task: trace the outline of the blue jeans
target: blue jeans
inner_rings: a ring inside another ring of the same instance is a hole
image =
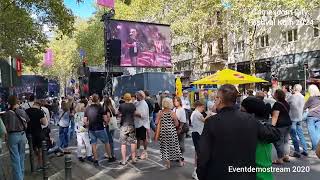
[[[25,151],[25,146],[27,141],[25,132],[16,132],[14,133],[9,133],[8,136],[8,146],[10,154],[11,163],[13,178],[13,180],[23,180],[24,178],[24,171]]]
[[[110,132],[109,127],[110,126],[107,126],[106,130],[108,137],[109,142],[111,150],[111,154],[114,158],[115,155],[114,152],[114,143],[113,139],[115,130],[111,130]]]
[[[303,149],[304,150],[302,151],[307,153],[307,146],[305,138],[303,133],[302,124],[301,126],[302,121],[293,121],[292,124],[290,134],[294,146],[295,152],[299,153],[300,152],[299,145],[299,140],[301,144]]]
[[[320,119],[315,117],[307,117],[307,121],[308,131],[311,139],[312,145],[312,150],[316,150],[318,142],[319,142],[320,138]]]
[[[109,142],[108,135],[106,129],[102,129],[104,130],[99,130],[93,131],[89,130],[90,145],[91,144],[97,144],[97,140],[99,139],[103,144],[109,144]]]
[[[154,113],[153,113],[149,115],[150,125],[151,129],[155,132],[156,129],[155,118],[153,117]]]
[[[70,117],[70,127],[69,134],[70,132],[69,136],[71,140],[72,139],[75,133],[75,126],[74,117]]]
[[[62,148],[67,148],[68,146],[69,138],[68,134],[69,130],[69,127],[59,127],[59,147]]]

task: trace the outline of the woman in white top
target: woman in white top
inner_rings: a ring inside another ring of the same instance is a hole
[[[174,97],[173,99],[173,103],[175,107],[173,111],[174,111],[176,115],[179,122],[179,126],[177,128],[178,138],[182,156],[185,151],[185,148],[184,143],[185,137],[187,132],[185,132],[186,130],[187,129],[182,127],[186,126],[185,127],[189,125],[187,123],[186,112],[184,108],[182,108],[182,102],[180,97]],[[183,157],[182,160],[183,161],[184,161]]]
[[[81,103],[78,103],[75,109],[76,112],[74,117],[75,125],[75,129],[77,137],[77,145],[78,149],[77,153],[79,161],[83,162],[85,157],[84,152],[81,150],[85,149],[86,154],[86,158],[89,160],[92,160],[92,148],[91,148],[89,136],[87,127],[85,125],[83,120],[84,118],[85,104],[80,102]]]

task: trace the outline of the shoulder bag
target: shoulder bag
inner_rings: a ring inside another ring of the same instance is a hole
[[[18,114],[15,110],[11,110],[9,111],[13,111],[18,118],[23,127],[23,131],[26,131],[27,127],[27,120],[19,115]]]
[[[65,110],[58,120],[58,125],[60,121],[66,112]],[[69,118],[69,120],[70,120],[70,119]],[[59,124],[59,126],[60,126],[60,125]]]
[[[183,125],[181,129],[180,134],[188,133],[189,131],[189,126],[187,122],[185,123],[183,123]],[[176,128],[179,128],[181,123],[179,119],[179,126]],[[177,108],[176,110],[175,108],[175,114],[176,112]]]
[[[118,129],[118,125],[116,117],[113,113],[111,109],[108,107],[109,110],[111,114],[110,121],[108,125],[109,126],[109,130],[114,130]]]

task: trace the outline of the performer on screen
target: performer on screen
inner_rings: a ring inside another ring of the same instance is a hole
[[[131,66],[137,66],[137,55],[138,57],[140,43],[138,41],[138,34],[136,29],[131,27],[129,37],[125,46],[126,46],[127,49],[128,47],[128,51],[131,62]]]

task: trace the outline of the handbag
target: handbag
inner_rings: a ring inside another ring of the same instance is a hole
[[[188,133],[189,131],[189,126],[187,122],[185,123],[184,123],[181,129],[180,134]],[[177,131],[180,126],[180,122],[181,123],[179,119],[179,124],[177,128]],[[176,114],[176,109],[175,112]]]
[[[118,129],[118,125],[117,120],[113,113],[111,109],[109,107],[110,114],[111,112],[111,116],[108,126],[109,126],[109,130],[114,130]]]
[[[188,133],[190,128],[188,127],[190,126],[186,123],[184,123],[180,132],[180,134]],[[179,126],[180,126],[180,125],[179,124]]]

